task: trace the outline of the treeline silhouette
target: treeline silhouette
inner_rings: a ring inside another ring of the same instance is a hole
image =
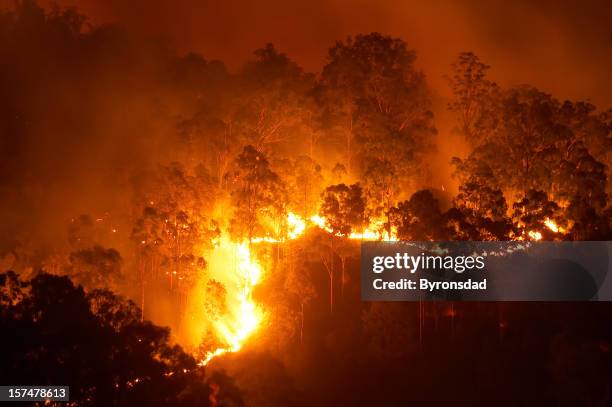
[[[70,385],[70,405],[81,406],[91,405],[122,406],[145,405],[207,406],[213,398],[226,399],[234,405],[242,405],[241,395],[228,378],[219,373],[205,381],[204,370],[194,358],[169,341],[169,330],[141,320],[140,310],[133,303],[105,290],[97,290],[85,293],[81,287],[75,287],[69,279],[42,273],[30,281],[23,281],[12,271],[0,275],[0,325],[3,333],[1,341],[1,366],[0,381],[7,384]]]

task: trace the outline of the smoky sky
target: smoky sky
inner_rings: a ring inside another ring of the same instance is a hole
[[[429,82],[438,93],[445,96],[448,92],[444,75],[448,74],[450,63],[459,52],[468,50],[476,53],[491,66],[492,78],[504,86],[529,83],[561,99],[590,100],[604,110],[612,106],[612,79],[609,74],[612,68],[612,2],[604,0],[537,1],[523,0],[516,1],[434,0],[425,2],[412,0],[310,0],[306,1],[254,0],[60,0],[59,5],[76,6],[95,24],[118,22],[136,35],[160,37],[166,39],[181,52],[195,51],[210,59],[221,59],[233,70],[250,58],[252,51],[270,41],[309,71],[318,72],[324,63],[327,50],[335,41],[350,35],[375,31],[400,37],[418,52],[419,67],[427,74]]]

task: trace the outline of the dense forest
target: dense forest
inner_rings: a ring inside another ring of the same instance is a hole
[[[93,25],[75,9],[41,7],[31,0],[23,0],[0,13],[0,276],[0,384],[70,385],[71,405],[269,406],[442,404],[603,406],[612,403],[612,330],[608,303],[367,303],[359,298],[359,242],[366,240],[446,241],[451,240],[609,240],[612,234],[609,173],[612,160],[612,110],[583,101],[565,101],[527,84],[502,88],[490,78],[491,67],[470,51],[449,62],[447,78],[453,98],[441,101],[428,85],[426,73],[416,68],[417,54],[405,40],[374,32],[341,39],[331,46],[320,72],[307,72],[273,44],[263,44],[238,71],[195,53],[180,53],[162,39],[134,37],[119,25]],[[458,155],[441,162],[440,150],[447,150],[455,144]]]

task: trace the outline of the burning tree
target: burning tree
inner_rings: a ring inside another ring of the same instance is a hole
[[[305,220],[315,212],[319,203],[320,192],[324,184],[324,180],[321,166],[311,158],[307,156],[298,156],[292,161],[284,161],[284,171],[288,193],[289,205],[298,214]]]
[[[514,204],[512,217],[515,224],[520,230],[525,230],[530,239],[538,240],[544,238],[550,239],[551,235],[560,230],[552,230],[547,227],[547,222],[552,222],[556,225],[562,218],[560,215],[560,208],[554,201],[550,201],[546,193],[542,191],[530,190],[526,194],[522,199]],[[555,229],[559,228],[555,225]]]
[[[231,190],[231,200],[234,211],[230,224],[232,235],[237,237],[239,242],[245,239],[251,244],[254,237],[264,235],[266,222],[270,222],[285,212],[286,200],[284,194],[284,188],[278,175],[270,169],[270,165],[264,154],[258,151],[252,146],[246,146],[235,161],[236,169],[233,175],[233,182]]]
[[[176,305],[179,322],[183,317],[187,292],[205,269],[206,262],[203,256],[203,251],[212,247],[212,241],[218,238],[220,231],[217,223],[204,214],[210,211],[210,203],[203,200],[201,194],[212,193],[212,185],[204,180],[201,173],[189,170],[179,163],[172,163],[166,166],[159,166],[156,171],[147,173],[134,180],[136,206],[143,209],[132,226],[131,239],[137,248],[138,258],[138,279],[140,286],[140,305],[144,314],[147,289],[152,289],[155,296],[169,293],[172,301]]]
[[[585,220],[581,225],[592,224],[581,231],[577,228],[576,233],[584,237],[588,229],[597,237],[610,228],[601,220],[607,204],[607,166],[598,159],[609,162],[609,155],[603,152],[609,143],[609,131],[605,114],[595,114],[592,106],[585,103],[560,102],[550,95],[528,86],[523,86],[501,89],[486,78],[487,67],[473,54],[464,52],[453,66],[454,72],[451,84],[454,94],[450,107],[457,114],[464,134],[473,145],[473,150],[466,159],[454,159],[458,176],[462,183],[456,204],[473,210],[477,214],[485,208],[487,218],[494,220],[509,215],[502,198],[507,197],[519,207],[524,208],[526,195],[536,198],[533,191],[539,191],[559,207],[556,221],[564,224],[567,231],[571,222],[560,222],[562,217],[569,221],[577,216]],[[533,233],[549,233],[553,229],[543,226],[542,219],[533,225]],[[514,222],[523,228],[525,222]],[[518,234],[530,233],[528,228]]]

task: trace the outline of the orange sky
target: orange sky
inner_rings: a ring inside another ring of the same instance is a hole
[[[462,50],[472,50],[493,67],[492,77],[502,85],[530,83],[561,98],[590,99],[601,108],[612,108],[612,2],[605,0],[484,1],[468,0],[449,1],[443,0],[309,0],[305,1],[267,0],[57,0],[62,5],[76,5],[96,23],[116,21],[121,22],[136,34],[166,37],[182,51],[196,50],[208,59],[223,59],[232,69],[247,59],[253,50],[271,41],[307,69],[315,71],[320,69],[327,49],[335,40],[355,33],[377,31],[401,37],[418,51],[419,65],[426,71],[430,82],[439,93],[444,94],[448,91],[443,77],[455,55]]]

